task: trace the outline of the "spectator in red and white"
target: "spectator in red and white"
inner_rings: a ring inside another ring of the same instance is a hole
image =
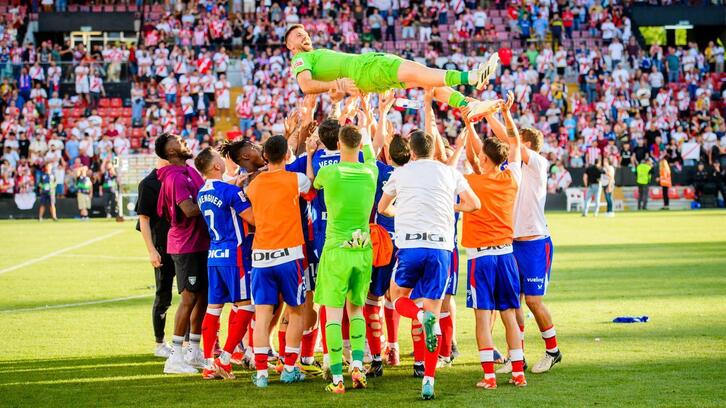
[[[222,73],[214,84],[216,101],[216,108],[222,111],[226,117],[228,111],[230,107],[230,90],[231,86],[229,81],[227,80],[226,75]]]

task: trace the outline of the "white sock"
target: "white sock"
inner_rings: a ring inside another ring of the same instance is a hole
[[[398,342],[390,343],[391,342],[387,343],[388,347],[388,348],[393,349],[399,349],[399,347]]]
[[[433,387],[434,383],[434,377],[424,376],[422,382],[422,383],[426,383],[428,380]]]
[[[194,334],[190,333],[189,338],[189,342],[191,347],[193,351],[200,351],[201,334]]]
[[[173,348],[173,355],[174,357],[179,359],[183,359],[183,353],[182,349],[184,338],[184,336],[180,336],[174,335],[172,340]]]
[[[352,369],[358,368],[359,370],[363,371],[363,365],[362,361],[357,360],[353,360],[351,364]]]
[[[333,375],[332,382],[335,384],[337,384],[343,381],[343,375]]]
[[[424,317],[424,313],[423,309],[419,309],[418,313],[417,313],[416,317],[419,323],[423,323]]]
[[[314,357],[301,357],[301,362],[304,364],[309,365],[314,363]]]

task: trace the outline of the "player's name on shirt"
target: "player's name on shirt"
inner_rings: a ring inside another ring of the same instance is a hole
[[[221,208],[223,204],[222,200],[220,199],[216,196],[212,194],[201,194],[198,199],[198,205],[200,206],[204,203],[210,203],[215,206]]]

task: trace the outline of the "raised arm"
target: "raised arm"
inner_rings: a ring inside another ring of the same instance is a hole
[[[433,136],[435,145],[434,158],[435,159],[446,164],[445,147],[443,140],[436,127],[436,123],[435,116],[432,105],[433,101],[433,89],[428,89],[425,91],[424,116],[424,128],[425,132]]]
[[[314,153],[318,150],[318,144],[319,140],[317,134],[314,134],[306,140],[305,144],[306,146],[307,159],[306,170],[306,175],[313,184],[315,177],[313,167],[312,165]]]
[[[481,169],[478,155],[482,149],[482,143],[476,131],[471,123],[468,119],[468,110],[465,106],[460,109],[465,126],[466,139],[465,144],[465,149],[467,160],[472,168],[473,172],[477,174],[481,174]]]
[[[522,161],[521,144],[521,138],[519,132],[511,114],[511,108],[514,102],[513,95],[510,90],[506,102],[502,104],[502,113],[506,129],[507,138],[507,142],[509,145],[509,154],[508,161],[511,163],[518,163]]]
[[[389,122],[387,118],[388,113],[395,100],[395,93],[391,90],[379,96],[379,117],[378,124],[373,141],[373,148],[376,156],[378,155],[381,149],[385,144],[386,137],[391,138],[391,135],[386,133],[389,132]]]

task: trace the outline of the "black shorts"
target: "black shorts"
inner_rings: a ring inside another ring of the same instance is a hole
[[[183,254],[171,254],[174,265],[177,281],[178,293],[182,293],[182,291],[187,290],[191,292],[206,292],[208,287],[207,268],[207,259],[208,255],[207,251]]]
[[[50,206],[55,205],[55,195],[41,194],[39,197],[40,205],[43,206]]]

